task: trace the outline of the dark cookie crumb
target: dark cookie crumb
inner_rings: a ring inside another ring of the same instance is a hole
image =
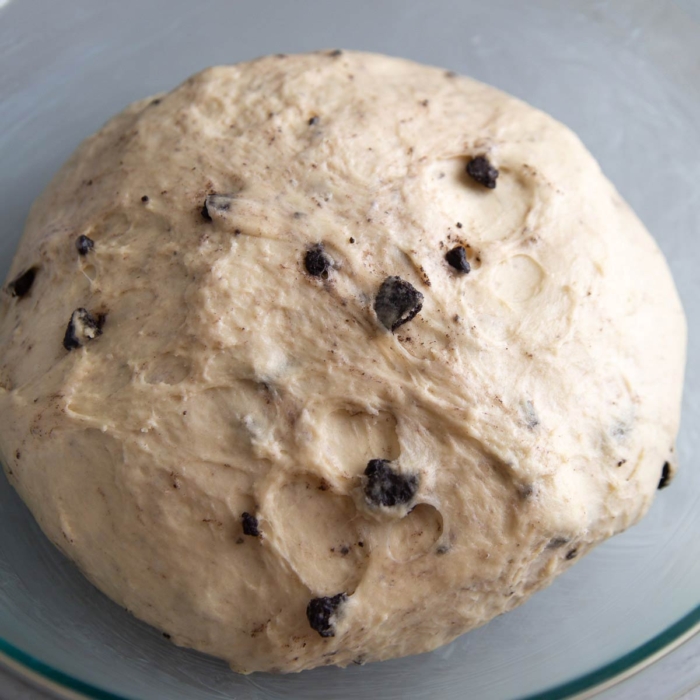
[[[414,318],[420,311],[422,307],[423,295],[419,292],[408,282],[397,276],[386,277],[380,288],[374,303],[374,309],[380,322],[389,330],[393,332],[399,327]]]
[[[15,456],[18,461],[21,457],[21,451],[19,450],[17,450]]]
[[[374,459],[369,461],[364,474],[364,491],[367,501],[372,504],[391,507],[405,504],[411,501],[417,492],[419,481],[417,475],[413,474],[407,475],[396,472],[391,466],[391,462],[383,459]]]
[[[242,523],[243,533],[248,536],[259,537],[261,533],[260,534],[258,519],[254,516],[247,512],[242,513]]]
[[[438,555],[442,555],[446,554],[449,550],[450,549],[448,545],[441,545],[436,548],[435,553]]]
[[[556,549],[560,548],[565,545],[570,541],[568,538],[560,537],[553,537],[547,545],[547,549]]]
[[[102,334],[102,327],[106,319],[105,314],[99,314],[95,316],[82,307],[75,310],[72,314],[64,335],[63,342],[63,347],[69,351],[79,348],[86,342],[93,340]]]
[[[75,244],[76,248],[80,256],[84,256],[94,249],[94,241],[85,235],[81,235],[76,239]]]
[[[308,121],[308,125],[311,126],[317,125],[319,123],[320,119],[317,115],[313,115]]]
[[[141,197],[141,201],[144,203],[146,203],[149,201],[149,197],[148,195],[144,195]]]
[[[523,409],[528,429],[533,430],[540,425],[540,421],[534,407],[534,405],[531,400],[526,400],[523,404]]]
[[[671,475],[671,468],[670,463],[667,461],[663,464],[661,477],[657,488],[660,489],[666,488],[670,483],[672,478]]]
[[[354,659],[352,663],[356,665],[363,665],[367,662],[366,661],[364,656],[359,656],[355,659]]]
[[[364,548],[364,542],[362,541],[358,541],[357,545],[362,548],[363,546]]]
[[[570,560],[574,559],[577,555],[578,554],[578,550],[577,548],[573,548],[567,553],[565,558],[566,560]]]
[[[459,272],[465,273],[469,273],[471,269],[470,263],[468,261],[465,248],[461,245],[453,248],[444,256],[449,265]]]
[[[331,265],[331,261],[325,253],[324,248],[322,244],[316,244],[305,253],[304,264],[306,269],[309,274],[316,277],[321,276],[327,277]]]
[[[335,633],[332,619],[335,615],[338,609],[347,599],[347,595],[343,592],[331,597],[321,597],[312,599],[309,603],[306,610],[307,618],[312,629],[316,630],[321,637],[334,637]]]
[[[491,164],[485,156],[477,156],[469,161],[466,166],[466,172],[471,178],[480,184],[490,189],[496,188],[496,181],[500,172],[494,167]]]
[[[524,500],[531,498],[535,491],[535,489],[532,485],[529,484],[520,486],[518,489],[518,495]]]
[[[162,634],[165,639],[171,639],[171,635],[165,632],[162,633]]]
[[[625,424],[621,422],[617,422],[613,427],[611,431],[612,436],[619,440],[623,440],[626,436],[630,430],[630,426]]]
[[[37,267],[31,267],[22,273],[12,282],[8,286],[10,293],[14,296],[20,299],[27,295],[32,288],[38,269]]]
[[[457,228],[461,229],[463,226],[464,225],[460,222],[457,222],[456,225]]]
[[[343,52],[339,49],[335,49],[335,50],[330,51],[328,55],[331,57],[337,57],[341,56]]]
[[[159,98],[155,98],[157,99],[153,99],[150,103],[150,106],[155,106],[161,103],[162,100]]]
[[[349,239],[349,243],[352,244],[356,243],[355,242],[355,238],[354,237],[350,237]]]
[[[211,194],[206,197],[201,213],[202,217],[207,221],[212,221],[212,212],[218,213],[222,213],[230,211],[234,196],[229,194]]]
[[[339,551],[342,556],[346,556],[350,552],[350,548],[346,545],[342,545],[339,549]]]

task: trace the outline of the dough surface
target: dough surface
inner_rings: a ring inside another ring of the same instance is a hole
[[[648,510],[662,475],[673,474],[685,351],[685,319],[668,268],[654,242],[574,134],[547,115],[482,83],[402,60],[352,52],[321,52],[208,69],[163,96],[134,103],[82,144],[35,203],[1,296],[0,319],[0,448],[9,478],[51,540],[107,595],[181,644],[223,657],[238,671],[295,671],[326,664],[362,663],[430,650],[520,604],[601,541],[633,524]]]

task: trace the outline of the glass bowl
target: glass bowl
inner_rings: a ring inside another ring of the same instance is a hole
[[[78,143],[132,100],[172,87],[190,74],[210,64],[232,63],[262,54],[342,47],[399,55],[464,73],[506,90],[547,111],[576,130],[655,237],[670,262],[689,320],[689,351],[677,480],[659,495],[643,523],[604,544],[525,605],[431,654],[343,670],[326,668],[291,676],[235,675],[220,661],[174,646],[99,593],[48,542],[4,477],[0,477],[0,657],[22,674],[68,697],[188,700],[282,698],[410,698],[496,700],[562,698],[592,690],[631,673],[690,636],[700,625],[700,370],[700,68],[700,3],[678,1],[558,2],[358,0],[335,4],[321,0],[257,0],[253,2],[158,0],[97,3],[92,0],[12,0],[0,8],[0,253],[5,276],[31,202]]]

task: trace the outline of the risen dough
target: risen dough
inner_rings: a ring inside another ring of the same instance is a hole
[[[165,96],[135,103],[84,142],[34,205],[1,298],[0,445],[9,477],[48,535],[99,588],[139,617],[171,634],[175,642],[226,658],[236,670],[289,670],[383,659],[430,650],[516,606],[599,542],[636,522],[649,507],[664,469],[671,474],[684,360],[685,320],[667,267],[656,245],[575,136],[547,115],[480,83],[405,61],[367,54],[328,52],[263,60],[206,70]],[[407,283],[423,309],[392,333],[377,318],[379,287],[390,276]],[[478,155],[500,171],[494,190],[466,175],[466,164]],[[447,263],[446,252],[464,244],[469,274]],[[389,505],[372,505],[387,484],[398,485]]]

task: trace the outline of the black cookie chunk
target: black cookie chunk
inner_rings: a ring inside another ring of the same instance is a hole
[[[100,314],[96,317],[84,308],[78,308],[72,314],[64,335],[63,344],[64,348],[69,351],[82,347],[84,343],[93,340],[102,334],[102,327],[105,320],[105,316]]]
[[[79,235],[75,242],[75,245],[79,255],[84,256],[94,249],[94,241],[85,235]]]
[[[37,267],[32,267],[23,272],[8,285],[8,289],[12,295],[20,299],[27,295],[32,288],[38,269]]]
[[[670,464],[667,460],[663,465],[662,470],[661,477],[657,489],[663,489],[670,485],[672,479],[671,468]]]
[[[391,466],[391,462],[383,459],[374,459],[369,461],[364,474],[364,492],[367,499],[372,505],[393,506],[402,505],[411,501],[417,492],[419,481],[415,474],[407,475],[396,472]]]
[[[321,597],[312,599],[307,606],[306,614],[311,628],[315,630],[323,637],[334,637],[335,633],[333,619],[338,609],[347,599],[346,593],[340,593],[331,597]]]
[[[207,197],[205,201],[205,205],[210,213],[213,212],[221,213],[230,211],[235,196],[228,194],[212,194]]]
[[[470,273],[471,267],[466,255],[466,249],[462,246],[456,246],[445,255],[445,258],[449,265],[459,272],[466,273]]]
[[[221,214],[230,211],[234,197],[233,195],[227,194],[209,194],[206,198],[203,206],[201,210],[202,217],[207,221],[212,221],[212,213]]]
[[[254,516],[247,512],[242,513],[242,523],[243,533],[248,536],[259,537],[261,533],[260,534],[258,519]]]
[[[490,189],[496,188],[496,181],[500,172],[494,167],[491,164],[485,156],[477,156],[469,161],[466,166],[466,171],[469,176],[478,183]]]
[[[374,303],[374,309],[380,322],[389,330],[394,331],[399,327],[414,318],[422,308],[423,295],[419,292],[408,282],[397,276],[392,276],[385,279],[379,290]]]
[[[307,250],[304,260],[304,264],[306,269],[309,274],[316,277],[326,275],[331,266],[331,261],[324,251],[323,244],[318,244]]]

